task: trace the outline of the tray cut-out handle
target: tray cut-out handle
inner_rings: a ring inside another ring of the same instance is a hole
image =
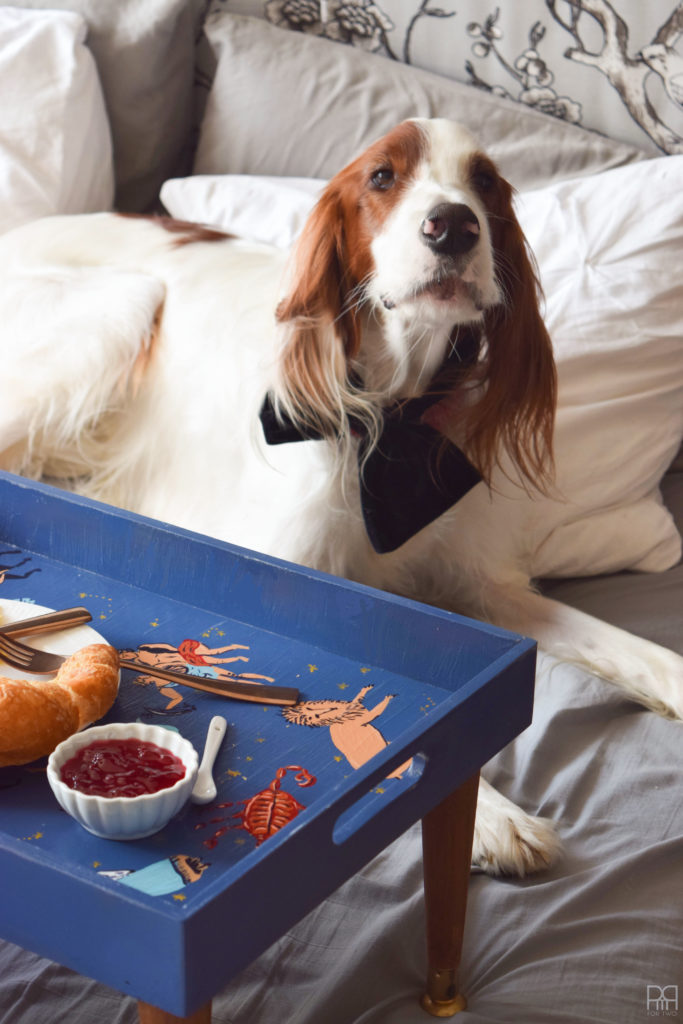
[[[425,753],[417,753],[409,759],[409,766],[400,777],[391,777],[392,773],[384,779],[371,784],[365,792],[347,807],[342,812],[336,820],[332,832],[333,843],[341,845],[353,836],[381,811],[383,811],[417,785],[424,774],[428,759]]]

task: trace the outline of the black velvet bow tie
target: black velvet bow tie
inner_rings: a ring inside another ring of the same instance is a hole
[[[352,430],[359,435],[360,494],[363,516],[369,539],[378,554],[393,551],[451,507],[483,478],[459,448],[421,419],[429,407],[439,401],[478,357],[481,335],[473,329],[459,328],[452,341],[450,352],[425,393],[417,398],[396,402],[383,411],[383,424],[378,443],[367,453],[367,437],[361,424],[351,419]],[[304,431],[287,419],[282,419],[275,413],[270,396],[266,396],[260,415],[267,444],[276,444],[305,440],[320,440],[322,435],[312,431]]]

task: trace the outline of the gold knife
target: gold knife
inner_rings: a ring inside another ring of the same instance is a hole
[[[137,673],[159,678],[218,695],[252,702],[291,706],[298,702],[300,695],[298,689],[291,687],[285,687],[266,684],[245,683],[238,680],[210,679],[151,666],[134,660],[121,660],[121,668],[133,670]]]
[[[87,609],[81,606],[43,613],[39,615],[9,623],[0,627],[0,634],[4,634],[17,637],[61,630],[91,621],[93,616]]]

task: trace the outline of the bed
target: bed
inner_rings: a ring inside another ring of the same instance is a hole
[[[163,0],[109,4],[88,0],[24,0],[0,9],[0,81],[5,100],[0,118],[0,231],[45,214],[106,209],[165,212],[285,248],[292,243],[323,182],[365,145],[406,116],[448,116],[469,124],[518,190],[518,214],[537,255],[575,453],[565,485],[572,500],[531,539],[539,586],[551,595],[683,654],[683,298],[679,270],[683,249],[683,126],[681,85],[683,6],[671,0],[529,0],[516,4],[352,0]],[[592,676],[540,654],[533,724],[484,768],[485,778],[522,807],[556,822],[565,852],[551,871],[519,880],[472,872],[461,979],[468,1003],[462,1024],[637,1024],[649,1017],[675,1017],[683,1007],[683,815],[680,725],[646,711]],[[216,1024],[420,1024],[427,1020],[417,1001],[425,970],[420,830],[408,831],[231,982],[213,1001]],[[0,943],[0,1024],[134,1023],[136,1002],[8,943]]]

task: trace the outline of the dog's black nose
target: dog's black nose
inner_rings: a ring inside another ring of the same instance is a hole
[[[461,255],[470,251],[477,242],[480,234],[480,223],[473,211],[466,204],[443,203],[436,206],[427,216],[421,224],[420,235],[423,242],[436,253],[449,256]]]

